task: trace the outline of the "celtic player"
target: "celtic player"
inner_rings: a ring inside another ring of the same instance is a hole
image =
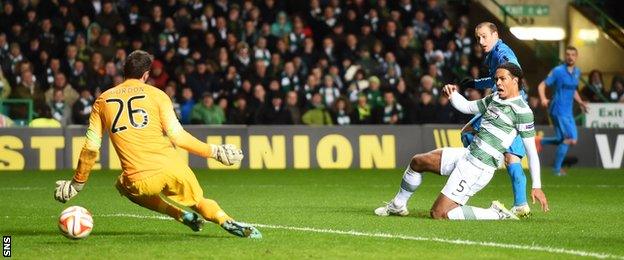
[[[517,136],[520,136],[528,155],[533,189],[531,195],[534,203],[537,198],[545,212],[549,210],[547,200],[541,188],[540,165],[535,143],[535,132],[532,112],[520,94],[519,85],[522,79],[522,71],[519,66],[508,62],[498,65],[494,78],[498,91],[480,100],[468,101],[458,93],[456,85],[446,85],[443,93],[449,97],[453,106],[463,113],[483,114],[482,124],[468,148],[443,148],[414,156],[404,173],[400,188],[395,198],[385,205],[376,209],[374,213],[380,216],[396,215],[403,216],[408,215],[407,202],[421,183],[422,178],[421,173],[427,171],[450,177],[431,209],[431,217],[438,219],[451,219],[455,220],[472,219],[486,220],[511,219],[518,219],[516,215],[497,201],[493,202],[490,208],[481,208],[465,205],[468,199],[488,184],[497,168],[504,160],[503,154]]]
[[[490,22],[484,22],[477,25],[475,29],[475,35],[479,44],[486,53],[484,64],[487,68],[487,77],[473,80],[465,80],[460,83],[462,88],[490,89],[493,93],[497,90],[494,80],[495,72],[498,66],[503,63],[509,62],[521,67],[516,56],[509,46],[504,43],[499,37],[496,25]],[[521,140],[518,136],[510,145],[504,155],[506,168],[511,180],[514,199],[514,206],[511,210],[517,215],[523,217],[529,216],[530,212],[530,207],[528,206],[526,192],[526,177],[521,165],[521,160],[526,154]],[[465,147],[469,146],[476,131],[480,128],[481,120],[481,115],[477,114],[462,130],[462,141]],[[520,89],[520,95],[525,96],[524,90]]]

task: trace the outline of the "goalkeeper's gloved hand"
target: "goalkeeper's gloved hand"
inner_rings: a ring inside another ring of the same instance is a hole
[[[67,180],[60,180],[56,182],[56,187],[54,196],[57,201],[64,203],[66,202],[73,197],[78,194],[79,191],[84,187],[84,183],[78,183],[72,180],[71,181]]]
[[[462,92],[466,90],[467,89],[471,88],[475,88],[475,83],[474,79],[470,78],[465,78],[461,81],[460,81],[459,85]]]
[[[215,159],[225,165],[228,166],[235,164],[240,163],[244,156],[241,149],[237,148],[235,145],[229,144],[225,144],[221,145],[211,145],[212,153],[211,157]]]

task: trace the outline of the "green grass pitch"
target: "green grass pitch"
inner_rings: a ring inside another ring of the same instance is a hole
[[[455,258],[562,258],[593,257],[624,258],[624,175],[621,170],[572,169],[567,177],[553,177],[545,169],[543,179],[544,189],[549,199],[552,211],[544,214],[534,205],[532,218],[519,221],[469,221],[457,222],[432,220],[427,216],[428,210],[444,184],[447,178],[425,173],[423,184],[410,201],[409,208],[412,214],[408,217],[376,217],[372,210],[395,195],[403,170],[344,170],[222,171],[200,170],[195,171],[206,197],[217,200],[226,211],[238,220],[258,224],[264,236],[261,240],[242,239],[231,236],[216,225],[208,223],[201,232],[195,233],[185,226],[134,204],[119,195],[113,186],[118,171],[94,171],[85,189],[67,204],[58,203],[53,198],[54,180],[71,178],[71,171],[52,172],[46,171],[0,172],[0,194],[2,209],[0,213],[0,235],[12,235],[12,254],[14,258],[105,258],[109,259],[164,258],[267,258],[290,259],[313,258]],[[87,239],[74,241],[60,235],[57,226],[58,214],[69,205],[80,205],[90,210],[94,216],[95,229]],[[497,199],[509,205],[513,196],[506,172],[499,171],[489,185],[469,201],[471,205],[489,207],[491,201]]]

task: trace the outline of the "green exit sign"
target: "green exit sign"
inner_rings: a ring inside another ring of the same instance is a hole
[[[510,14],[514,16],[548,16],[549,14],[549,6],[547,5],[504,5],[505,10]]]

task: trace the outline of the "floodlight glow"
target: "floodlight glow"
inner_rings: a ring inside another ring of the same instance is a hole
[[[578,33],[578,37],[582,40],[588,42],[596,42],[599,37],[599,30],[597,29],[579,29]]]
[[[553,41],[559,41],[565,39],[565,33],[564,29],[557,27],[511,27],[510,30],[514,36],[521,40],[530,40]]]

